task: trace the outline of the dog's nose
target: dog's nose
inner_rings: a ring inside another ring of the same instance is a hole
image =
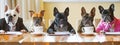
[[[9,18],[12,18],[12,16],[9,16]]]

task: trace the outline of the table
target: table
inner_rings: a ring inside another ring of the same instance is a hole
[[[120,35],[99,35],[97,34],[89,36],[79,34],[71,35],[57,36],[51,36],[48,34],[34,35],[35,34],[25,33],[24,34],[18,35],[14,35],[4,34],[0,34],[0,45],[11,45],[9,44],[16,45],[41,45],[39,44],[44,45],[120,45],[119,42],[120,44]]]
[[[23,36],[21,35],[14,35],[4,34],[0,34],[0,45],[19,45],[19,40],[23,39]]]

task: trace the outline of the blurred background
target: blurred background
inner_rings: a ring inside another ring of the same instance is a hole
[[[100,22],[97,22],[100,18],[101,20],[101,14],[99,13],[98,6],[101,5],[106,9],[108,9],[111,3],[112,5],[112,3],[115,4],[115,10],[114,14],[116,18],[117,17],[119,20],[120,18],[120,0],[0,0],[0,18],[4,18],[4,9],[5,5],[7,5],[12,9],[14,9],[16,5],[19,5],[20,9],[20,15],[18,15],[24,19],[24,25],[25,23],[26,27],[29,27],[30,23],[29,22],[33,19],[30,17],[29,10],[33,10],[37,12],[40,12],[41,10],[45,10],[44,20],[45,26],[47,29],[51,23],[54,19],[53,12],[53,8],[56,7],[57,7],[60,12],[63,12],[67,6],[68,8],[69,6],[70,12],[68,13],[70,13],[68,17],[68,20],[69,22],[77,32],[78,24],[80,24],[80,21],[82,17],[81,16],[81,7],[85,7],[86,10],[89,14],[91,10],[94,6],[96,9],[96,14],[94,20],[95,18],[94,23],[96,27],[98,25],[96,24]]]

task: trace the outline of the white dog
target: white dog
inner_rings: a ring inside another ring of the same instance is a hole
[[[19,17],[19,12],[20,14],[19,7],[20,6],[16,6],[16,8],[12,10],[10,9],[9,8],[6,4],[5,9],[5,18],[0,19],[0,29],[2,32],[11,31],[27,31],[27,30],[23,23],[23,19]]]

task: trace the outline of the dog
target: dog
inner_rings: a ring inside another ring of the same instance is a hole
[[[34,33],[35,29],[34,28],[37,27],[43,26],[43,29],[45,30],[45,26],[43,22],[43,18],[45,10],[41,10],[40,13],[38,13],[32,10],[28,11],[30,12],[30,16],[32,17],[32,26],[30,27],[34,27],[31,29]],[[44,32],[45,32],[45,31],[44,31]]]
[[[117,19],[114,15],[114,9],[115,11],[114,6],[115,8],[114,4],[111,4],[109,8],[108,9],[104,9],[101,5],[97,8],[99,8],[99,12],[100,12],[102,18],[98,25],[96,29],[96,32],[102,32],[100,31],[107,32],[120,32],[120,19]]]
[[[67,18],[69,15],[69,8],[67,7],[63,13],[59,12],[57,8],[55,6],[54,8],[54,13],[55,19],[48,29],[47,32],[47,33],[51,34],[55,34],[55,32],[66,32],[66,31],[71,33],[72,34],[76,34],[75,30],[73,28],[70,23],[69,23]]]
[[[20,13],[18,4],[15,9],[11,10],[11,8],[10,10],[7,4],[5,7],[5,18],[0,19],[0,30],[5,31],[3,32],[10,31],[20,31],[27,32],[28,31],[26,27],[25,27],[23,23],[23,19],[19,17],[19,13]]]
[[[91,26],[94,27],[94,30],[95,28],[93,23],[95,14],[96,9],[95,11],[95,7],[93,7],[90,13],[87,13],[84,7],[81,8],[81,13],[82,19],[80,24],[78,28],[78,32],[77,30],[78,33],[82,33],[82,29],[83,27],[87,27]],[[95,33],[95,29],[94,31]]]

